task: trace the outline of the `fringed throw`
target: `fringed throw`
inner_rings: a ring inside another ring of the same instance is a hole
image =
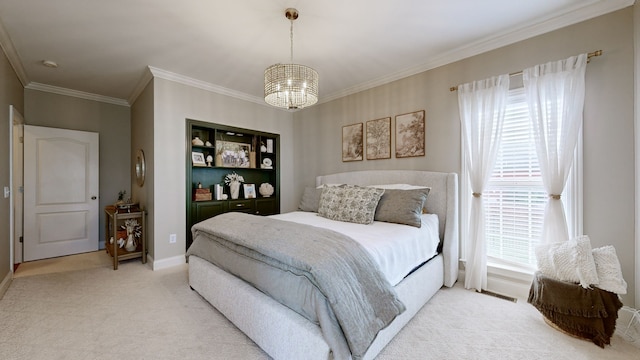
[[[544,275],[540,272],[536,272],[529,293],[528,302],[538,309],[545,317],[560,329],[571,335],[590,340],[595,344],[601,347],[610,344],[610,338],[614,334],[618,310],[623,306],[617,294],[597,288],[586,289],[577,284],[553,279]]]

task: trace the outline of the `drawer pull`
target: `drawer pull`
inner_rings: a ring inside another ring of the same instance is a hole
[[[236,204],[236,207],[243,207],[246,205],[244,204]]]

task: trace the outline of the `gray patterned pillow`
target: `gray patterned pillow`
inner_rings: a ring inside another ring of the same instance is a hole
[[[362,224],[371,224],[374,220],[375,211],[379,201],[385,190],[383,189],[369,188],[352,185],[346,185],[342,187],[323,187],[320,199],[318,213],[319,215],[333,220],[357,223]]]
[[[425,202],[430,191],[430,188],[422,188],[420,189],[406,190],[386,189],[378,204],[375,215],[374,220],[379,221],[402,224],[408,225],[416,227],[421,227],[421,216]]]

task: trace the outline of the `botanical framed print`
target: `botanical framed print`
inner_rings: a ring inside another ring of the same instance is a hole
[[[223,167],[250,167],[250,156],[251,146],[250,144],[224,141],[216,141],[216,154],[221,156],[222,164]]]
[[[381,119],[366,121],[366,156],[367,160],[382,159],[387,159],[391,158],[391,117]]]
[[[204,154],[200,152],[192,152],[192,160],[193,166],[206,166]]]
[[[423,156],[425,155],[425,110],[395,116],[395,148],[396,158]]]
[[[342,131],[342,162],[355,161],[359,161],[363,160],[363,123],[359,123],[357,124],[343,126]]]

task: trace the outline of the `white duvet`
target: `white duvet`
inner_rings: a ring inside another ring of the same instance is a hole
[[[297,211],[288,213],[269,216],[276,219],[301,223],[333,230],[347,235],[362,245],[371,255],[384,275],[392,286],[396,285],[417,266],[436,255],[439,242],[438,230],[439,226],[437,214],[425,214],[421,215],[422,224],[421,228],[404,225],[376,221],[372,224],[366,225],[331,220],[317,215],[318,213]]]

